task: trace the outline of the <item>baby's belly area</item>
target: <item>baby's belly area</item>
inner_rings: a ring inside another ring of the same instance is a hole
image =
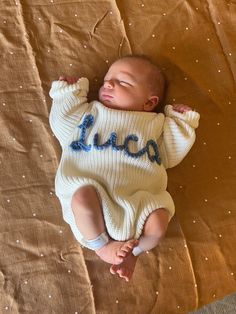
[[[156,194],[156,191],[166,190],[167,186],[167,176],[165,168],[161,165],[159,165],[144,158],[134,158],[125,156],[119,152],[110,152],[110,155],[105,152],[96,151],[92,153],[88,152],[82,152],[64,157],[59,167],[58,184],[67,185],[72,189],[76,183],[79,185],[88,182],[96,182],[106,190],[108,194],[124,194],[124,190],[127,195],[131,195],[140,190],[149,191],[147,192]]]

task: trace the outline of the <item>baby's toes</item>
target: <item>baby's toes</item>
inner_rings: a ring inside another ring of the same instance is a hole
[[[118,270],[117,273],[118,273],[120,278],[123,278],[127,281],[129,281],[129,273],[128,269],[123,269],[125,268]]]
[[[121,258],[123,258],[127,256],[127,252],[121,248],[120,247],[119,251],[117,251],[116,255]]]
[[[120,268],[120,266],[118,265],[112,265],[110,268],[111,275],[112,273],[113,275],[117,273],[117,272]]]
[[[126,252],[130,252],[138,243],[138,241],[136,240],[132,240],[127,242],[124,244],[124,250],[126,250]]]

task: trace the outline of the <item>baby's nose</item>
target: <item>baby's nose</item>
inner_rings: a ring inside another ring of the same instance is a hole
[[[107,81],[109,80],[105,81],[104,82],[104,87],[110,89],[114,87],[114,85],[112,81],[111,80]]]

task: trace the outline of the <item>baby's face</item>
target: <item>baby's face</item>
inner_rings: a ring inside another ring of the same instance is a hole
[[[104,82],[102,86],[99,91],[99,100],[107,107],[114,109],[118,109],[136,111],[150,111],[155,107],[151,104],[158,101],[157,95],[152,95],[151,89],[150,78],[150,73],[151,69],[149,65],[141,60],[129,58],[125,58],[120,60],[119,60],[112,64],[104,78]]]

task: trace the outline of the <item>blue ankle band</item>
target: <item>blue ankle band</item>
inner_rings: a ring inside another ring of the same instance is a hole
[[[109,238],[106,232],[104,232],[100,234],[97,238],[90,240],[83,239],[83,242],[85,242],[87,247],[91,249],[91,250],[95,250],[99,249],[108,243],[109,239]]]

